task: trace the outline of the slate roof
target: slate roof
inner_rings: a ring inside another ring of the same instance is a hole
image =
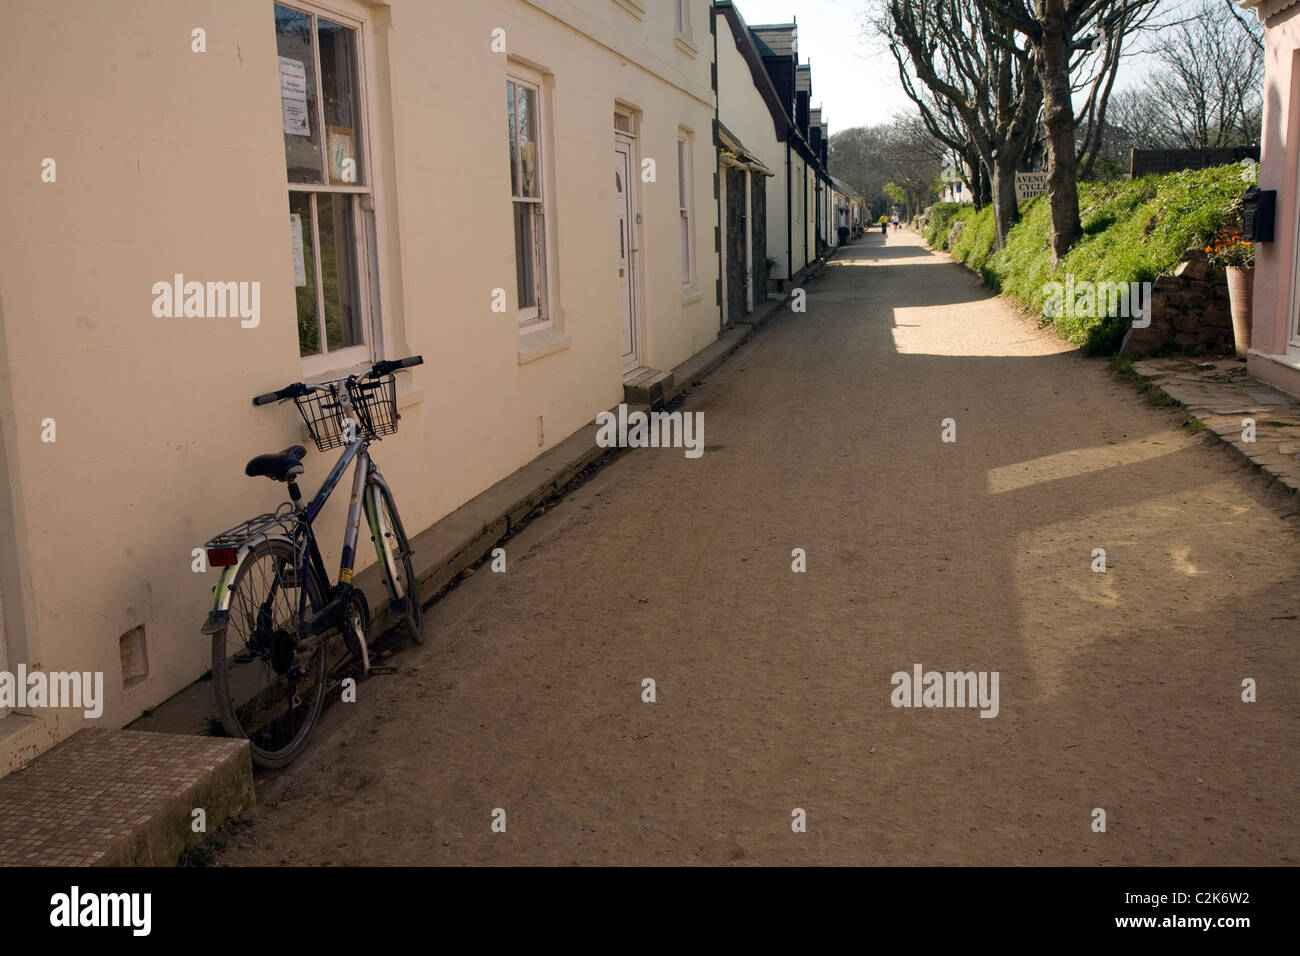
[[[797,56],[797,28],[794,23],[784,24],[754,25],[749,28],[754,37],[761,56]]]

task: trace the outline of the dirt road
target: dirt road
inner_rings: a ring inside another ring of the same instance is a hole
[[[427,614],[428,645],[400,653],[401,674],[363,682],[357,703],[332,707],[337,728],[259,796],[262,802],[218,864],[675,864],[1295,864],[1300,760],[1297,522],[1291,505],[1246,468],[1184,427],[1176,410],[1151,408],[1096,360],[1082,359],[906,231],[852,244],[808,287],[807,312],[777,318],[687,399],[684,409],[704,412],[706,453],[691,461],[678,449],[630,450],[507,544],[507,573],[482,569]],[[977,707],[892,707],[893,673],[923,670],[999,673],[998,715],[983,719]],[[1258,702],[1242,702],[1242,679],[1257,681]],[[956,442],[941,442],[941,421],[954,419]],[[794,548],[806,550],[806,572],[791,571]],[[655,680],[656,702],[642,702],[643,678]],[[806,832],[792,832],[794,809],[806,811]],[[1094,549],[1105,549],[1106,572],[1093,572]],[[492,832],[495,809],[505,810],[505,832]],[[1095,808],[1105,810],[1106,832],[1094,832]]]

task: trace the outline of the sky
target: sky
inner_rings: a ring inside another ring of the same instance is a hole
[[[787,23],[794,19],[798,24],[798,46],[801,62],[812,62],[812,107],[821,106],[831,134],[853,127],[887,122],[895,112],[911,111],[911,104],[899,87],[896,65],[888,52],[862,36],[862,17],[868,5],[867,0],[734,0],[736,6],[748,24]]]
[[[916,109],[901,90],[895,60],[872,34],[864,35],[863,17],[871,0],[732,0],[749,25],[797,21],[800,60],[812,65],[812,107],[821,107],[831,135],[846,129],[888,122],[895,113],[911,113]],[[1123,89],[1145,72],[1141,66],[1126,60],[1116,80],[1116,90]],[[1165,7],[1178,6],[1166,0]]]

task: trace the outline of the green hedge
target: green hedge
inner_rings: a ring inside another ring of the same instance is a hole
[[[953,203],[937,203],[930,207],[924,235],[927,242],[931,247],[947,251],[947,236],[953,219],[971,211],[971,207],[967,204]]]
[[[1006,247],[994,253],[993,209],[988,207],[976,214],[970,205],[935,204],[925,236],[931,248],[944,249],[982,275],[986,283],[1042,316],[1046,283],[1073,273],[1076,282],[1147,282],[1173,270],[1187,248],[1202,244],[1236,217],[1235,203],[1246,187],[1237,164],[1208,169],[1150,176],[1135,180],[1080,184],[1080,210],[1083,235],[1054,272],[1051,267],[1050,214],[1047,197],[1039,197],[1021,206],[1021,221],[1011,230]],[[1053,323],[1060,334],[1089,353],[1117,350],[1128,320],[1121,317],[1064,317],[1042,320],[1042,324]],[[966,221],[953,249],[946,250],[948,229],[956,218]]]

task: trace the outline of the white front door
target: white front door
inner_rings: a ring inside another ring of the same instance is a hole
[[[640,366],[637,344],[638,332],[637,285],[635,275],[637,229],[632,175],[635,168],[632,156],[632,143],[621,138],[616,139],[615,155],[616,215],[618,231],[618,273],[621,321],[620,338],[622,353],[622,369],[625,373]]]

